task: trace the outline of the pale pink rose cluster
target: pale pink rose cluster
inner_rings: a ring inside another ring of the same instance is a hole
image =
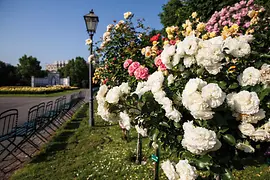
[[[206,24],[206,30],[209,32],[214,32],[217,34],[219,34],[224,26],[231,26],[234,24],[236,24],[245,28],[249,28],[250,24],[250,18],[248,18],[248,12],[252,10],[255,10],[256,8],[254,5],[254,0],[250,0],[247,2],[243,0],[238,3],[234,4],[234,6],[228,6],[223,8],[218,12],[216,11],[209,20]]]
[[[140,65],[140,63],[136,61],[134,62],[133,63],[132,59],[128,59],[124,62],[123,67],[126,69],[128,69],[128,72],[130,76],[136,76],[134,77],[138,80],[143,80],[147,79],[149,75],[148,72],[148,68],[145,67]]]
[[[162,63],[161,56],[160,55],[155,58],[155,63],[154,61],[156,68],[157,66],[159,70],[164,71],[167,69],[165,64]]]

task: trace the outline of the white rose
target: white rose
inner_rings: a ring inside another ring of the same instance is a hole
[[[168,86],[171,86],[169,85],[173,84],[174,81],[176,77],[174,77],[171,73],[167,78],[168,82]]]
[[[102,97],[104,97],[108,90],[108,88],[105,84],[101,86],[100,87],[98,92],[97,93],[97,97],[96,95],[97,99],[98,99]]]
[[[161,162],[161,167],[163,170],[165,174],[169,180],[175,180],[179,179],[179,177],[175,170],[174,166],[173,165],[170,161],[171,160],[168,160],[166,161],[162,163]]]
[[[135,92],[132,92],[138,95],[140,97],[146,92],[150,91],[151,89],[147,84],[147,82],[141,81],[143,82],[138,82]]]
[[[198,175],[196,173],[196,168],[192,166],[188,163],[188,160],[181,160],[176,164],[175,168],[176,166],[176,171],[180,177],[180,180],[194,180],[196,179]]]
[[[111,31],[114,26],[113,24],[109,24],[107,27],[107,31]]]
[[[255,129],[253,125],[248,123],[243,123],[238,126],[238,127],[242,134],[246,135],[247,136],[251,136],[255,131]]]
[[[226,97],[226,95],[218,85],[214,83],[210,83],[208,84],[202,88],[202,98],[212,107],[210,108],[215,108],[223,104],[224,101]]]
[[[215,75],[219,73],[222,68],[222,64],[220,63],[215,63],[217,64],[213,64],[212,66],[205,66],[205,69],[211,74]]]
[[[264,129],[259,128],[259,129],[256,130],[250,137],[252,140],[257,141],[266,142],[270,142],[270,133],[268,132]]]
[[[144,138],[145,137],[147,136],[147,129],[146,128],[142,128],[137,125],[135,125],[135,130],[136,128],[137,133],[141,134]]]
[[[150,87],[152,92],[154,93],[158,91],[160,91],[160,89],[161,89],[163,85],[164,77],[163,73],[161,71],[157,71],[155,72],[151,75],[148,78],[147,82],[147,86],[149,86]]]
[[[255,150],[252,146],[242,143],[237,143],[235,147],[238,149],[243,151],[247,153],[254,153],[255,151]]]
[[[106,96],[106,101],[113,104],[119,103],[118,102],[121,95],[121,91],[119,87],[117,86],[109,90]]]
[[[124,111],[125,112],[120,112],[120,114],[119,115],[122,121],[120,121],[122,125],[126,130],[130,130],[131,125],[130,122],[130,118],[128,114]]]
[[[270,65],[268,64],[263,64],[260,71],[261,77],[260,76],[260,81],[264,84],[269,86],[270,84]]]
[[[259,107],[260,101],[256,93],[256,92],[241,91],[238,93],[231,93],[227,95],[227,102],[230,108],[235,111],[242,114],[254,114],[258,112],[259,112]]]
[[[120,87],[120,91],[124,94],[129,94],[130,93],[130,89],[131,89],[128,85],[128,83],[123,83],[118,87]]]
[[[241,113],[240,118],[243,122],[256,124],[257,122],[265,118],[266,117],[265,115],[265,111],[262,109],[260,109],[259,112],[255,113],[256,114],[248,115],[242,114]]]
[[[177,54],[181,57],[184,57],[185,53],[184,46],[182,41],[181,41],[179,42],[178,42],[176,46],[177,46],[176,53]]]
[[[243,73],[238,76],[238,81],[241,86],[245,86],[249,85],[253,86],[259,83],[261,74],[259,70],[253,67],[250,67],[246,68],[243,72]]]
[[[227,54],[230,54],[235,57],[243,57],[251,53],[251,48],[247,41],[245,41],[239,40],[235,38],[228,37],[224,42],[223,48]]]
[[[103,35],[103,40],[106,41],[106,39],[110,37],[110,32],[106,31]]]
[[[207,86],[207,82],[200,79],[200,78],[196,78],[194,79],[190,79],[185,86],[185,89],[183,90],[183,94],[187,94],[185,95],[191,94],[198,90],[201,90],[206,84]]]
[[[85,41],[85,45],[89,45],[92,44],[92,40],[90,39],[86,39]]]
[[[124,18],[127,19],[131,17],[132,15],[132,13],[131,12],[128,12],[124,13]]]
[[[190,66],[196,63],[195,57],[194,59],[194,56],[184,56],[184,58],[183,62],[185,67],[187,68],[192,67]]]
[[[176,121],[174,122],[179,122],[181,119],[182,115],[179,111],[174,108],[173,107],[172,111],[168,112],[166,112],[165,116],[169,119]]]
[[[181,141],[182,146],[192,153],[196,154],[197,155],[203,155],[209,152],[210,151],[214,151],[218,150],[221,146],[221,144],[219,140],[218,140],[215,132],[211,130],[209,130],[205,128],[200,127],[196,127],[193,125],[193,121],[189,121],[191,122],[185,122],[183,125],[184,132],[184,136],[182,142]]]
[[[198,45],[199,39],[194,36],[195,35],[191,35],[187,37],[183,40],[183,48],[186,54],[189,55],[194,55],[196,54],[198,49]]]

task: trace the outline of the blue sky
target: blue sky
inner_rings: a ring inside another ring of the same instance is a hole
[[[13,65],[18,65],[18,59],[25,54],[34,56],[40,61],[44,70],[46,64],[52,63],[55,61],[59,61],[71,59],[77,56],[81,56],[87,59],[89,53],[85,41],[88,37],[83,16],[88,13],[91,9],[94,9],[95,14],[99,16],[99,22],[96,34],[94,36],[94,41],[98,40],[106,30],[106,26],[116,20],[118,21],[123,19],[123,13],[129,11],[133,12],[136,18],[145,18],[145,24],[153,28],[158,29],[162,28],[158,15],[162,10],[162,5],[167,3],[168,0],[0,0],[0,60]]]

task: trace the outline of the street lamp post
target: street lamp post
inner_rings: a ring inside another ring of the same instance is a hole
[[[87,31],[92,42],[91,41],[90,48],[90,55],[92,55],[93,51],[93,36],[96,31],[96,30],[99,20],[98,16],[95,15],[93,9],[90,12],[84,16],[85,23],[86,25]],[[93,97],[92,80],[92,72],[93,70],[92,63],[90,60],[89,65],[89,90],[90,94],[89,101],[89,123],[90,127],[94,126],[94,117],[93,112],[94,114],[93,101]]]

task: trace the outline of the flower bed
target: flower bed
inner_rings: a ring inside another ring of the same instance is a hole
[[[42,87],[36,87],[18,86],[6,86],[0,87],[0,94],[49,94],[58,92],[62,92],[68,90],[75,90],[79,88],[77,87],[68,86],[56,85],[58,86]]]

